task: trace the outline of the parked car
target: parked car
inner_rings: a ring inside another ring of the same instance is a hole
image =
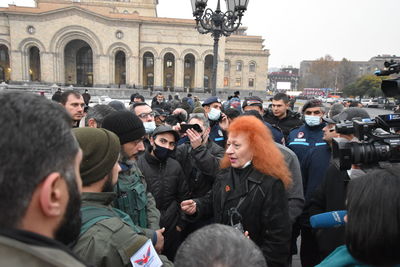
[[[379,108],[378,107],[379,104],[377,99],[370,99],[370,102],[367,107],[375,108]]]
[[[368,107],[369,102],[370,104],[370,99],[361,99],[360,103],[365,107]]]

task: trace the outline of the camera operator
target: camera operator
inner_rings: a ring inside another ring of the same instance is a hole
[[[346,190],[348,182],[352,179],[365,174],[360,168],[360,166],[353,165],[350,170],[341,171],[335,163],[331,160],[322,183],[318,187],[312,196],[308,209],[308,214],[311,216],[322,213],[332,211],[341,210],[345,209]],[[319,255],[321,260],[327,256],[339,246],[344,244],[344,227],[336,227],[338,228],[324,229],[320,229],[315,232],[315,236],[317,243]],[[338,122],[351,120],[355,118],[369,118],[368,114],[363,108],[349,108],[332,118],[332,122],[338,123]],[[338,134],[340,138],[344,138],[350,141],[358,141],[353,134]],[[328,123],[328,125],[333,125],[333,123]]]
[[[400,211],[400,200],[398,192],[400,185],[399,173],[400,169],[397,165],[381,169],[373,170],[361,178],[352,180],[348,186],[346,203],[347,209],[347,220],[345,237],[346,245],[339,247],[322,262],[318,267],[335,266],[335,267],[348,266],[399,266],[400,262],[399,245],[400,232],[399,224],[400,217],[396,216]]]

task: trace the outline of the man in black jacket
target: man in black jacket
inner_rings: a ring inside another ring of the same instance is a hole
[[[300,114],[295,112],[291,111],[289,107],[289,98],[286,94],[282,93],[278,93],[273,97],[272,102],[272,110],[268,110],[264,115],[264,120],[269,123],[275,127],[280,128],[286,141],[287,137],[292,129],[302,125],[303,123],[300,118]]]
[[[215,179],[215,177],[219,169],[219,162],[224,154],[224,149],[208,139],[210,128],[209,120],[202,114],[195,113],[190,115],[188,122],[190,124],[198,124],[201,129],[201,133],[191,129],[187,130],[187,135],[190,141],[177,147],[176,158],[181,165],[187,179],[187,183],[189,188],[189,197],[194,198],[203,196],[211,189]]]
[[[180,233],[183,228],[181,217],[180,202],[186,198],[187,189],[184,174],[179,163],[170,157],[174,151],[179,137],[178,133],[169,126],[160,125],[153,133],[150,139],[151,147],[142,155],[138,159],[138,166],[144,175],[148,186],[148,190],[152,193],[156,201],[156,207],[160,210],[161,214],[160,226],[166,228],[165,234],[164,253],[170,260],[173,260],[177,249],[181,241]]]
[[[190,115],[188,122],[190,124],[198,124],[201,129],[201,133],[190,129],[187,132],[189,142],[179,145],[176,152],[176,158],[181,165],[187,180],[188,188],[188,198],[196,198],[204,196],[212,187],[217,173],[219,169],[219,162],[224,154],[224,149],[209,139],[210,126],[209,121],[203,114],[195,113]],[[184,233],[185,236],[211,222],[207,220],[201,220],[196,222],[191,222],[186,225]]]
[[[331,161],[329,166],[325,174],[323,181],[315,191],[312,196],[308,210],[310,216],[326,212],[346,209],[345,205],[347,185],[350,180],[364,174],[360,167],[353,164],[350,170],[339,170],[338,166]],[[317,229],[315,235],[318,247],[319,256],[321,261],[339,246],[344,244],[345,240],[344,226],[340,227],[327,229]],[[364,109],[358,108],[349,108],[335,116],[329,121],[331,124],[346,120],[351,120],[357,117],[362,119],[370,117]],[[357,141],[353,134],[339,134],[339,137],[343,138],[349,141]]]

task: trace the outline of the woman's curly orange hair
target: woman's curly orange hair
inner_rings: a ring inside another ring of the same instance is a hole
[[[275,144],[270,131],[262,121],[253,116],[241,116],[233,120],[228,129],[229,136],[233,136],[242,135],[246,136],[252,150],[253,156],[252,163],[255,169],[265,174],[272,176],[281,180],[286,188],[291,184],[291,175],[284,160],[283,155]],[[221,168],[226,168],[231,166],[228,156],[225,154],[220,164]]]

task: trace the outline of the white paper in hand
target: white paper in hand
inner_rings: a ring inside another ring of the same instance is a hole
[[[130,258],[131,264],[132,262],[133,267],[158,267],[162,266],[162,263],[154,248],[152,243],[150,239]]]

